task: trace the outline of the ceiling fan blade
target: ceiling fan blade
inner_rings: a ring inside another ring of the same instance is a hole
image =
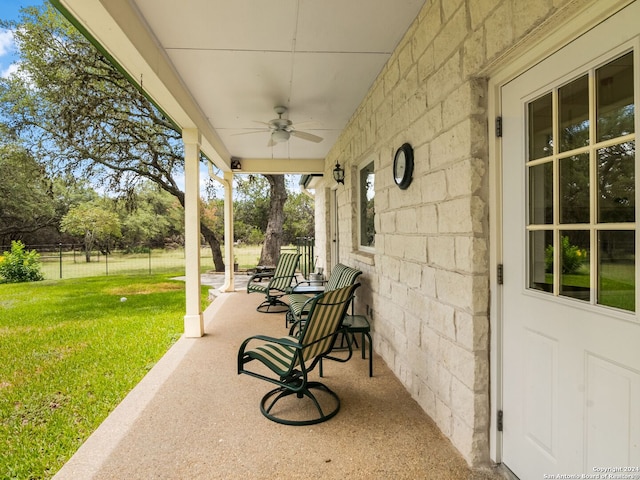
[[[301,132],[296,130],[292,130],[290,134],[304,140],[311,141],[315,143],[320,143],[323,139],[323,138],[312,134],[307,132]]]
[[[263,133],[267,133],[270,131],[267,129],[258,129],[256,130],[248,131],[235,133],[231,134],[231,136],[246,135],[250,134]]]

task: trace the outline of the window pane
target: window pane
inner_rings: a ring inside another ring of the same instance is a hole
[[[553,231],[547,230],[545,231],[531,231],[529,234],[529,244],[530,257],[529,274],[529,288],[553,293]]]
[[[559,107],[560,139],[560,151],[562,152],[585,146],[589,144],[589,105],[588,76],[586,75],[560,88],[558,92]]]
[[[560,252],[561,266],[560,293],[561,295],[586,301],[590,301],[590,266],[589,262],[590,254],[590,242],[589,231],[583,230],[578,231],[562,231],[560,237],[561,248]]]
[[[528,104],[529,151],[529,160],[532,160],[552,155],[553,151],[552,106],[552,94],[550,93]]]
[[[598,150],[598,221],[602,223],[621,222],[635,222],[635,142],[627,142]]]
[[[559,160],[559,182],[560,204],[560,223],[566,224],[583,223],[589,223],[590,219],[589,202],[589,154],[582,154],[565,158]]]
[[[550,162],[542,164],[529,168],[529,223],[538,225],[543,224],[553,224],[553,164]]]
[[[635,311],[635,231],[600,231],[598,239],[599,257],[598,274],[598,304],[609,306],[631,311]]]
[[[633,69],[633,54],[629,53],[597,70],[596,74],[597,130],[597,136],[598,142],[634,132],[634,92]]]
[[[374,206],[374,199],[375,195],[374,184],[375,177],[374,170],[373,162],[360,170],[360,246],[372,247],[375,246]]]

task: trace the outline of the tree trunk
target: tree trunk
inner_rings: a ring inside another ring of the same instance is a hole
[[[223,258],[221,251],[221,245],[218,239],[212,230],[207,227],[201,221],[201,233],[205,240],[211,248],[213,262],[215,271],[222,272],[225,270],[225,266]]]
[[[268,221],[265,236],[265,241],[262,250],[260,260],[260,265],[276,265],[279,257],[283,239],[284,209],[284,205],[287,199],[287,192],[285,186],[285,179],[284,175],[265,175],[270,184],[270,201]]]

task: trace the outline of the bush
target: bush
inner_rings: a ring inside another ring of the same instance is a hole
[[[578,246],[571,244],[569,239],[566,235],[561,238],[562,248],[561,258],[562,266],[562,274],[576,274],[586,260],[588,260],[587,255],[587,251],[579,248]],[[547,274],[553,272],[553,245],[547,245],[545,252],[545,265]]]
[[[11,252],[4,252],[3,256],[0,256],[0,274],[3,278],[5,283],[17,283],[43,280],[44,277],[40,270],[41,266],[39,260],[40,256],[35,250],[25,251],[25,245],[20,241],[12,241],[11,248]]]

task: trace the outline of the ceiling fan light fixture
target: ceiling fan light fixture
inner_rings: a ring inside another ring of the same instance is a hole
[[[282,143],[288,141],[290,137],[290,133],[288,131],[284,130],[276,130],[272,132],[272,140],[276,143]]]

